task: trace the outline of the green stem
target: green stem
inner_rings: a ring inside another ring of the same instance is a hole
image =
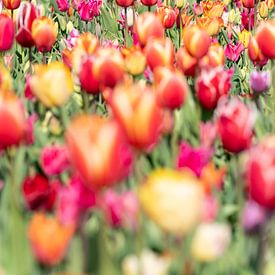
[[[89,97],[87,93],[86,92],[82,92],[83,107],[84,112],[87,113],[88,113],[89,107]]]
[[[180,8],[179,11],[179,22],[180,26],[179,33],[179,49],[181,46],[182,32],[182,17],[181,19],[182,8]]]
[[[124,8],[125,14],[125,29],[124,42],[124,46],[127,47],[128,33],[128,26],[127,11],[127,7]]]

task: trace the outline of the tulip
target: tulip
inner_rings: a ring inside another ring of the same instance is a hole
[[[69,10],[69,4],[68,0],[56,0],[56,1],[58,8],[61,12],[65,12]]]
[[[19,100],[16,95],[10,92],[0,91],[0,149],[6,149],[6,148],[14,145],[18,145],[24,140],[27,128],[27,126],[23,108],[23,106]]]
[[[205,16],[206,16],[211,19],[217,18],[221,18],[223,14],[224,10],[225,4],[223,1],[219,0],[217,1],[203,1],[202,4],[203,9]]]
[[[129,174],[133,160],[132,152],[121,129],[116,121],[95,116],[81,115],[83,116],[76,117],[70,124],[66,133],[66,138],[72,164],[84,180],[84,182],[89,188],[96,189],[117,183],[125,178]]]
[[[157,0],[141,0],[141,3],[146,6],[152,6],[156,4],[157,2]]]
[[[132,5],[133,5],[134,1],[135,0],[116,0],[117,5],[122,7],[126,8]]]
[[[79,74],[79,78],[82,90],[83,90],[88,93],[95,94],[99,92],[99,82],[94,73],[94,62],[93,58],[89,57],[88,57],[84,60],[83,60]]]
[[[149,39],[154,38],[163,38],[164,36],[164,29],[161,22],[159,18],[151,13],[147,12],[139,16],[135,23],[134,28],[138,38],[138,40],[142,46],[145,46],[149,40]]]
[[[191,24],[192,20],[194,17],[194,16],[192,13],[190,16],[185,8],[183,11],[177,13],[176,23],[178,28],[180,28],[180,21],[181,23],[183,28]]]
[[[265,1],[261,1],[259,5],[259,13],[261,17],[262,18],[264,19],[268,17],[268,7],[266,2]]]
[[[199,225],[192,240],[191,247],[191,252],[193,256],[197,261],[206,262],[211,262],[216,260],[222,256],[230,243],[231,237],[231,231],[229,225],[225,224],[213,223],[204,223]]]
[[[254,8],[255,4],[255,0],[242,0],[242,3],[245,8],[250,8],[248,9]]]
[[[127,84],[118,85],[113,91],[110,97],[109,102],[114,115],[122,126],[131,144],[139,149],[149,151],[157,143],[160,137],[162,125],[162,110],[157,103],[157,97],[153,90],[141,83],[132,84],[125,83]]]
[[[156,86],[156,91],[160,105],[164,107],[172,109],[180,108],[184,103],[187,96],[188,90],[188,85],[184,77],[179,74],[174,73],[168,69],[163,67],[160,67],[155,70],[154,77],[155,82]]]
[[[242,13],[241,11],[241,19],[242,25],[245,29],[249,31],[253,29],[254,29],[254,17],[255,17],[254,13],[254,9],[250,9],[250,10],[245,8],[244,8]]]
[[[216,67],[223,66],[225,61],[225,56],[223,47],[221,46],[217,43],[218,44],[212,44],[209,48],[207,55],[204,56],[200,62],[200,66],[203,67]]]
[[[172,67],[174,60],[174,49],[172,41],[168,38],[164,39],[153,39],[147,43],[147,45],[145,49],[145,53],[148,65],[152,71],[158,67],[162,66],[163,67],[167,66],[168,67]]]
[[[274,59],[275,57],[275,46],[274,48],[275,42],[275,18],[271,20],[262,22],[257,30],[256,35],[256,39],[258,43],[259,47],[261,51],[266,57],[270,59]]]
[[[239,41],[243,44],[245,48],[247,48],[250,40],[251,33],[245,29],[241,32],[240,32],[238,36],[239,36]]]
[[[215,123],[210,122],[206,122],[204,123],[200,123],[200,140],[201,146],[205,147],[209,147],[211,148],[214,144],[217,134],[217,128]]]
[[[3,0],[3,5],[4,5],[6,9],[13,10],[17,9],[20,6],[21,0]]]
[[[35,43],[35,45],[40,52],[46,52],[50,51],[52,47],[56,40],[58,32],[57,26],[52,19],[45,17],[41,17],[43,18],[38,18],[33,21],[32,28],[32,37]]]
[[[74,225],[64,225],[59,222],[55,217],[48,217],[44,214],[40,213],[36,213],[32,218],[29,224],[28,229],[28,237],[30,241],[35,255],[38,261],[46,265],[52,266],[58,264],[64,257],[70,241],[74,232]]]
[[[175,3],[175,4],[177,8],[181,8],[186,4],[186,0],[176,0]]]
[[[269,0],[265,1],[267,2],[268,9],[271,10],[273,9],[275,4],[274,1],[275,0]]]
[[[253,71],[250,76],[250,86],[254,94],[258,95],[267,91],[268,91],[269,88],[271,84],[271,79],[270,72],[268,71]]]
[[[176,14],[172,7],[166,7],[162,6],[158,8],[157,7],[156,14],[160,19],[165,29],[168,29],[173,27],[175,23],[176,19]]]
[[[239,58],[241,54],[245,49],[245,48],[243,44],[244,43],[238,42],[235,46],[231,41],[226,47],[224,52],[226,57],[230,60],[234,62],[236,62]]]
[[[251,198],[261,205],[267,208],[274,209],[275,207],[275,177],[274,173],[275,155],[275,142],[274,136],[264,138],[258,145],[251,149],[248,156],[248,161],[246,165],[246,180]]]
[[[60,62],[57,61],[46,65],[44,64],[39,64],[35,65],[34,70],[34,74],[31,76],[30,83],[31,88],[34,94],[44,105],[48,107],[61,106],[66,103],[69,98],[73,92],[73,81],[71,73],[67,66]]]
[[[253,135],[253,131],[255,120],[255,114],[253,110],[248,108],[244,103],[237,99],[232,99],[232,100],[223,102],[218,106],[217,113],[217,117],[218,133],[221,139],[222,144],[224,148],[228,151],[232,153],[238,153],[246,149],[250,146]]]
[[[0,14],[0,52],[2,51],[6,51],[10,49],[12,47],[14,39],[14,34],[15,32],[13,20],[6,15],[4,14]]]
[[[189,54],[193,57],[199,59],[206,55],[210,46],[211,42],[211,39],[207,33],[203,30],[196,26],[189,26],[184,29],[183,34],[183,39],[185,47]]]
[[[192,231],[202,217],[203,197],[203,193],[199,181],[192,173],[187,170],[180,171],[181,172],[166,168],[153,171],[149,176],[144,184],[139,187],[139,192],[140,202],[146,214],[165,231],[180,236],[185,235]]]
[[[116,83],[118,83],[123,80],[124,74],[124,65],[123,58],[120,52],[119,51],[109,47],[110,48],[102,48],[97,51],[97,54],[93,65],[93,69],[95,78],[99,81],[100,85],[104,87],[108,87],[112,88],[118,84]]]
[[[33,22],[38,16],[38,12],[35,6],[32,4],[28,2],[22,2],[19,9],[16,22],[16,27],[17,31],[16,36],[16,40],[22,47],[26,47],[31,48],[34,44],[34,40],[33,40],[31,31]]]
[[[56,200],[59,183],[58,181],[54,181],[50,182],[47,178],[39,174],[33,175],[35,176],[25,178],[25,179],[22,186],[23,194],[27,205],[30,210],[36,210],[41,209],[51,211],[53,208],[54,204]]]
[[[203,30],[210,36],[214,36],[218,34],[220,30],[223,25],[223,20],[220,18],[211,18],[204,16],[203,17],[197,18],[197,26],[201,28]]]
[[[176,55],[177,64],[179,68],[186,76],[190,76],[194,77],[196,73],[197,66],[198,64],[197,59],[193,58],[187,51],[184,47],[181,47],[178,51]]]
[[[248,55],[251,60],[255,65],[264,66],[268,61],[268,60],[262,53],[260,49],[257,41],[255,37],[250,36],[250,39],[248,45]]]
[[[77,9],[80,16],[81,20],[86,21],[90,21],[95,17],[100,15],[100,9],[102,5],[102,0],[91,0],[87,1],[80,1],[78,5],[77,4]]]
[[[13,87],[12,86],[12,79],[10,74],[8,70],[1,64],[0,65],[0,91],[11,91]]]
[[[233,75],[233,71],[231,70],[226,71],[222,67],[218,67],[208,70],[203,70],[197,80],[196,85],[196,94],[199,101],[202,106],[207,109],[211,110],[215,109],[217,105],[220,98],[227,95],[229,93],[231,86],[231,79]]]

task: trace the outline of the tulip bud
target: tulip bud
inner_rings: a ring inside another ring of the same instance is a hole
[[[154,71],[154,69],[161,66],[163,67],[167,66],[168,67],[172,67],[174,60],[174,49],[172,41],[168,38],[164,39],[153,39],[149,41],[145,49],[145,53],[147,60],[147,62],[151,70]]]
[[[180,236],[185,235],[192,231],[202,217],[203,200],[204,196],[198,179],[190,172],[188,170],[178,171],[170,169],[160,169],[152,172],[147,179],[146,182],[139,187],[139,192],[140,202],[146,214],[165,231]]]
[[[196,231],[192,241],[191,247],[191,251],[194,258],[199,261],[204,262],[211,262],[216,260],[222,256],[230,243],[231,237],[231,232],[230,228],[227,224],[209,223],[200,224]]]
[[[274,59],[275,57],[275,46],[274,48],[275,42],[275,18],[271,20],[262,22],[257,30],[256,35],[256,39],[258,43],[259,47],[264,55],[268,58],[270,59]]]
[[[197,66],[198,64],[197,59],[193,58],[187,51],[184,47],[181,47],[176,54],[177,64],[179,68],[186,76],[190,76],[194,77],[196,73]]]
[[[259,13],[261,17],[262,18],[264,19],[268,17],[268,7],[266,2],[265,1],[261,1],[259,5]]]
[[[43,18],[38,18],[33,21],[32,28],[32,37],[35,43],[35,45],[40,52],[46,52],[50,51],[52,47],[56,40],[58,32],[57,26],[52,19],[45,17],[41,17]]]
[[[245,48],[247,48],[250,40],[251,33],[245,29],[241,32],[240,32],[238,36],[239,36],[239,41],[243,44]]]
[[[93,189],[97,189],[117,183],[123,179],[129,174],[133,160],[133,155],[131,150],[121,129],[116,121],[109,119],[93,116],[83,115],[75,118],[70,124],[66,133],[66,138],[71,161],[76,170],[77,170],[84,180],[87,186]]]
[[[31,76],[30,83],[31,88],[34,94],[44,105],[48,107],[61,106],[66,103],[73,91],[73,81],[71,73],[68,67],[61,62],[57,61],[46,65],[44,64],[39,64],[35,65],[34,70],[34,74]]]
[[[4,5],[6,9],[13,10],[17,9],[20,6],[21,0],[3,0],[3,5]]]
[[[162,110],[157,102],[157,97],[153,90],[139,82],[135,84],[128,83],[116,86],[110,97],[109,102],[114,115],[122,126],[125,131],[129,141],[131,144],[139,149],[149,151],[158,142],[162,128]]]
[[[157,2],[157,0],[141,0],[142,4],[146,6],[152,6],[156,4]]]
[[[188,85],[184,77],[179,74],[174,73],[168,69],[164,67],[160,67],[155,70],[154,74],[154,78],[156,86],[156,91],[160,105],[166,108],[174,109],[179,108],[184,104],[187,95],[188,89]]]
[[[161,22],[159,18],[151,13],[147,12],[139,16],[134,26],[135,31],[137,35],[139,41],[142,46],[145,46],[150,38],[163,38],[164,36],[164,29]]]
[[[34,44],[31,31],[33,22],[38,16],[38,12],[35,6],[32,4],[28,2],[22,2],[19,9],[16,21],[16,27],[17,31],[16,36],[16,41],[23,47],[32,47]]]
[[[220,98],[227,95],[229,93],[231,86],[231,79],[233,74],[233,70],[225,71],[222,67],[218,67],[210,70],[203,70],[197,80],[196,85],[196,94],[199,101],[202,106],[207,109],[211,110],[215,109],[217,105]]]
[[[183,34],[183,39],[185,47],[189,54],[193,57],[199,59],[206,55],[211,44],[211,39],[207,33],[203,30],[196,26],[189,26],[184,29]]]
[[[121,7],[124,7],[125,8],[130,6],[133,5],[134,0],[116,0],[117,5]]]
[[[23,107],[16,95],[8,91],[0,91],[0,149],[5,149],[11,146],[17,145],[24,140],[27,128],[27,124],[25,118]]]
[[[160,6],[162,7],[158,7],[156,11],[156,15],[159,17],[165,29],[167,29],[172,28],[175,23],[176,19],[176,14],[172,7],[168,7]]]
[[[267,91],[269,88],[271,84],[271,79],[270,72],[268,71],[253,71],[250,76],[250,86],[252,90],[255,95],[258,95]]]
[[[242,3],[245,8],[250,8],[248,9],[254,8],[255,4],[255,0],[242,0]]]
[[[40,213],[36,213],[32,218],[28,227],[28,237],[31,243],[35,255],[40,262],[46,265],[52,266],[58,264],[64,257],[70,241],[74,232],[74,225],[64,225],[59,222],[55,217],[48,217],[44,214]]]
[[[12,46],[14,40],[14,36],[15,30],[13,20],[6,15],[4,14],[0,14],[0,52],[9,50]]]
[[[56,1],[58,8],[61,12],[65,12],[69,10],[69,4],[68,0],[56,0]]]
[[[275,4],[274,1],[275,0],[267,0],[267,5],[269,10],[272,10],[273,9]]]
[[[221,139],[222,144],[224,148],[230,152],[234,153],[238,153],[246,149],[250,146],[253,135],[253,131],[255,120],[255,115],[254,110],[250,109],[243,103],[239,100],[234,98],[229,101],[225,101],[221,103],[218,107],[217,112],[217,117],[218,133]]]

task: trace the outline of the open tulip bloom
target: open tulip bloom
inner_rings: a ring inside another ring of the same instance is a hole
[[[245,275],[275,275],[275,270],[275,7],[275,0],[173,0],[66,0],[40,1],[4,0],[0,2],[0,275],[59,274],[128,275]]]

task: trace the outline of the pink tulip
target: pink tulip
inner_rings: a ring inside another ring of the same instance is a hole
[[[68,11],[69,7],[69,3],[68,0],[56,0],[56,1],[58,8],[61,12],[65,12]]]
[[[234,62],[235,62],[239,59],[240,55],[244,50],[245,49],[244,45],[240,42],[239,42],[235,45],[231,42],[226,46],[225,51],[225,55],[227,58],[228,59]]]

